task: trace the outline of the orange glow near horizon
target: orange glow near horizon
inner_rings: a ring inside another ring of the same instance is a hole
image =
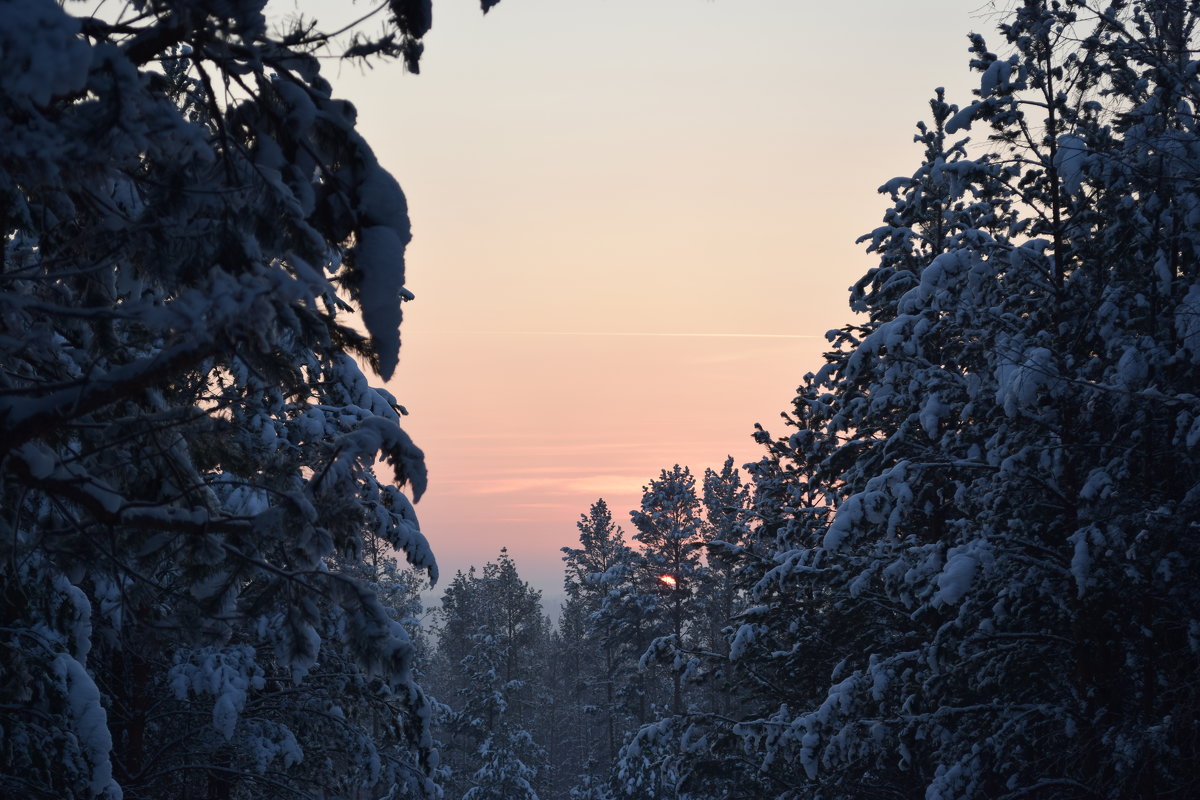
[[[664,574],[659,576],[659,580],[663,583],[671,587],[677,587],[677,580],[672,576],[668,574]]]
[[[440,3],[418,75],[406,75],[396,63],[360,71],[347,65],[328,75],[336,94],[356,104],[361,132],[407,194],[414,238],[407,252],[407,284],[417,299],[405,305],[399,369],[387,387],[411,413],[402,424],[428,458],[429,490],[415,509],[444,576],[437,592],[460,570],[489,561],[504,545],[553,615],[562,596],[561,546],[578,546],[578,518],[600,497],[629,536],[643,485],[674,464],[688,465],[697,478],[732,454],[738,466],[762,457],[752,437],[756,421],[778,436],[787,433],[781,420],[805,374],[823,366],[824,333],[851,321],[847,290],[875,261],[854,239],[878,225],[888,201],[875,190],[896,175],[910,175],[921,155],[911,136],[937,85],[959,105],[971,101],[964,34],[978,25],[970,5],[950,0],[864,0],[851,15],[841,6],[781,0],[699,3],[694,0],[505,0],[483,18],[475,2]],[[348,15],[344,2],[312,0],[319,19]]]

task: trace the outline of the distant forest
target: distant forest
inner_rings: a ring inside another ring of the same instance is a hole
[[[804,377],[776,430],[756,428],[759,460],[696,472],[676,465],[649,482],[628,519],[599,500],[579,518],[579,546],[564,550],[566,602],[556,627],[503,549],[482,567],[448,578],[430,630],[421,628],[418,594],[438,570],[412,506],[426,488],[424,455],[403,429],[404,406],[372,381],[391,378],[398,362],[409,223],[406,198],[356,128],[356,113],[321,74],[327,60],[399,61],[416,73],[432,18],[429,0],[387,0],[346,30],[324,30],[303,16],[269,26],[262,0],[143,0],[90,10],[49,0],[0,0],[0,796],[39,799],[824,800],[1066,800],[1200,797],[1200,52],[1200,1],[1016,0],[998,5],[995,31],[968,39],[978,90],[961,106],[937,90],[915,135],[914,167],[883,183],[883,221],[859,240],[876,262],[849,290],[853,322],[831,333],[825,361]]]

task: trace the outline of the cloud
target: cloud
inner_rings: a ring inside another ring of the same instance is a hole
[[[565,480],[563,488],[567,491],[602,495],[613,494],[640,493],[642,488],[648,481],[647,476],[639,475],[623,475],[612,474],[608,475],[595,475],[572,478]]]
[[[516,495],[539,498],[538,502],[502,502],[503,507],[513,509],[562,509],[573,508],[579,504],[566,501],[582,495],[591,497],[609,495],[638,494],[653,475],[638,473],[607,473],[591,474],[565,471],[560,468],[552,475],[523,474],[527,470],[515,470],[508,474],[491,476],[488,480],[472,479],[441,479],[432,488],[441,496],[485,496]],[[563,498],[563,502],[554,502],[554,498]],[[531,472],[544,472],[538,468]]]

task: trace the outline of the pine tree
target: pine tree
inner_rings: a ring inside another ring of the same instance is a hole
[[[395,2],[379,8],[383,34],[339,39],[306,22],[272,31],[262,1],[139,3],[81,18],[51,0],[4,3],[0,11],[0,494],[2,578],[0,640],[0,794],[28,797],[158,797],[193,787],[213,798],[378,787],[383,794],[431,795],[426,699],[412,678],[415,644],[359,569],[368,543],[380,538],[433,578],[437,570],[403,487],[417,500],[426,483],[423,455],[399,425],[403,410],[386,391],[370,386],[359,359],[389,378],[397,363],[409,224],[405,196],[355,128],[355,112],[321,75],[321,56],[402,57],[414,72],[429,20],[428,3]],[[374,474],[377,457],[389,463],[396,485]]]
[[[606,577],[612,587],[600,617],[627,641],[646,644],[640,656],[638,684],[646,703],[637,712],[638,727],[627,737],[616,764],[612,783],[620,796],[670,798],[680,796],[681,774],[677,768],[684,715],[695,695],[694,686],[702,679],[701,652],[705,632],[702,589],[707,573],[701,558],[703,518],[694,478],[688,468],[675,465],[645,486],[639,509],[630,512],[637,531],[633,538],[642,547],[630,567],[611,571]]]
[[[502,547],[497,561],[486,564],[481,572],[458,573],[443,595],[438,627],[438,644],[431,686],[443,705],[437,731],[441,739],[441,762],[449,773],[445,778],[448,797],[477,800],[506,798],[536,800],[548,775],[544,762],[545,745],[535,741],[532,732],[537,726],[546,694],[539,666],[549,635],[549,625],[541,610],[540,593],[521,580],[507,550]]]
[[[704,542],[706,568],[699,586],[700,604],[704,619],[699,647],[703,651],[707,674],[704,679],[709,696],[704,704],[707,709],[727,716],[732,712],[735,690],[730,684],[726,670],[730,649],[727,628],[744,609],[744,598],[736,567],[739,554],[749,540],[752,525],[749,510],[752,500],[732,457],[728,457],[719,473],[709,468],[704,471],[702,503],[706,514],[701,536]]]
[[[927,161],[911,178],[885,185],[895,204],[869,242],[882,261],[854,290],[853,301],[868,321],[840,332],[826,367],[800,387],[788,437],[769,443],[769,456],[755,468],[756,510],[773,497],[776,509],[767,508],[743,560],[757,603],[734,638],[731,655],[747,675],[759,676],[762,713],[739,721],[741,739],[778,797],[1157,797],[1194,795],[1198,708],[1195,638],[1200,602],[1191,537],[1197,525],[1194,325],[1198,282],[1194,174],[1200,150],[1194,114],[1200,88],[1187,53],[1195,47],[1196,6],[1175,0],[1106,6],[1028,1],[1015,8],[1000,29],[1010,54],[999,57],[974,35],[972,67],[981,75],[976,101],[959,110],[935,99],[933,125],[919,130]],[[968,128],[991,128],[988,147],[947,142]]]
[[[612,587],[610,579],[634,562],[634,553],[625,542],[623,529],[615,524],[605,500],[598,499],[578,522],[580,548],[562,548],[566,569],[564,588],[567,597],[558,626],[564,639],[579,653],[580,670],[576,678],[577,700],[597,729],[584,758],[594,764],[592,776],[597,778],[615,759],[624,734],[632,724],[620,690],[636,667],[638,655],[608,628],[604,614],[605,599]]]
[[[695,601],[696,587],[703,577],[700,504],[695,488],[695,480],[688,468],[675,465],[670,472],[664,470],[644,488],[640,509],[631,513],[631,519],[638,532],[632,537],[641,545],[640,560],[641,580],[638,589],[643,593],[652,596],[662,615],[661,631],[641,659],[646,663],[654,659],[665,659],[670,667],[671,679],[670,712],[677,715],[685,709],[684,690],[686,668],[692,660],[689,650],[697,634],[695,626],[698,615]]]

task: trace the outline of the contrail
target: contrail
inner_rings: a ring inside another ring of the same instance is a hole
[[[660,337],[683,338],[751,338],[774,339],[825,339],[825,335],[809,334],[734,333],[690,332],[632,332],[610,331],[465,331],[477,335],[531,335],[554,336],[603,337]]]

